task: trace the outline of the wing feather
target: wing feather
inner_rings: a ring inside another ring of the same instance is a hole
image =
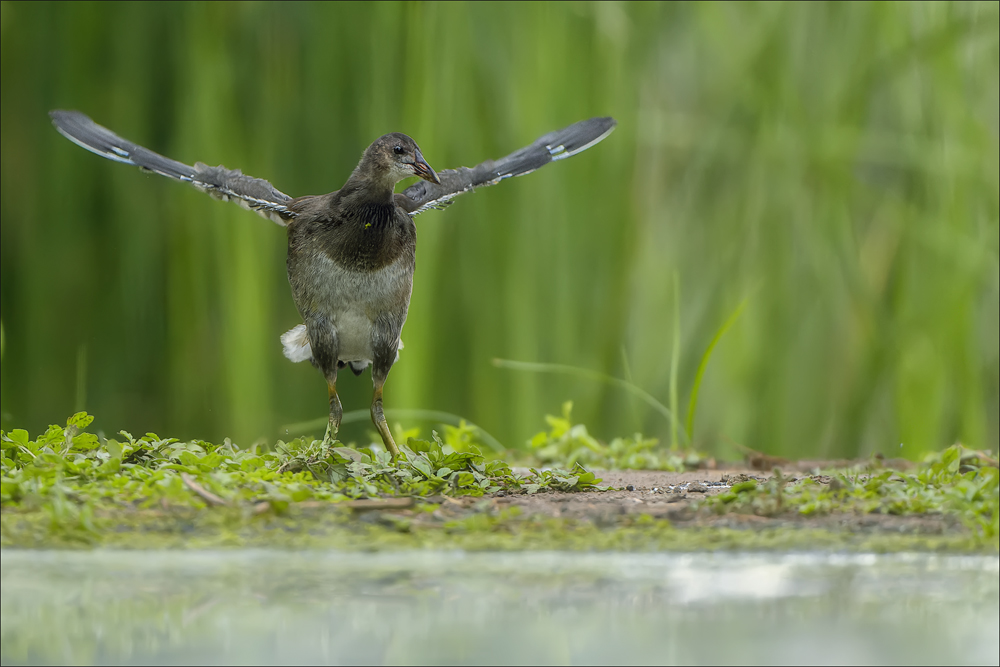
[[[74,143],[98,155],[114,161],[132,165],[151,172],[189,183],[223,201],[234,201],[247,210],[251,210],[276,223],[283,226],[298,214],[286,207],[292,198],[276,189],[268,181],[247,176],[239,170],[229,170],[222,166],[210,167],[200,162],[192,166],[170,159],[129,141],[98,124],[81,112],[75,111],[56,110],[49,113],[54,125],[61,134]]]
[[[572,156],[600,142],[614,130],[617,123],[612,117],[586,119],[563,129],[544,135],[530,145],[498,160],[488,160],[472,168],[463,167],[439,172],[440,185],[421,180],[397,195],[397,202],[413,216],[428,210],[445,208],[458,196],[479,187],[494,185],[510,177],[528,174],[551,162]]]

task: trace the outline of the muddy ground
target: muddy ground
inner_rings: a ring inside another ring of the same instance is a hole
[[[771,517],[734,513],[719,515],[704,511],[696,512],[694,506],[696,500],[727,491],[731,483],[752,478],[762,483],[771,477],[768,473],[747,469],[720,470],[703,470],[679,473],[652,471],[595,471],[603,480],[601,484],[619,489],[600,492],[544,492],[532,495],[506,495],[502,492],[491,498],[446,499],[436,513],[442,518],[462,516],[477,511],[518,507],[523,515],[590,520],[596,524],[610,526],[640,515],[666,519],[678,527],[719,527],[745,529],[784,528],[811,528],[863,533],[901,533],[935,535],[964,532],[965,528],[957,517],[937,514],[901,516],[884,514],[836,513],[820,516],[805,516],[791,511]],[[813,476],[816,481],[827,482],[829,478]],[[484,507],[484,499],[493,506]]]
[[[163,502],[154,507],[101,508],[87,518],[65,520],[57,526],[50,513],[36,510],[4,511],[0,540],[5,548],[226,548],[239,547],[328,548],[370,551],[386,549],[553,550],[691,550],[745,549],[788,550],[825,548],[870,551],[996,551],[995,541],[973,534],[954,513],[903,516],[847,510],[808,517],[792,509],[770,516],[755,516],[747,505],[727,505],[724,514],[712,506],[697,507],[701,499],[728,491],[732,484],[751,479],[767,482],[770,474],[745,468],[677,473],[649,471],[596,472],[610,490],[586,492],[540,491],[534,494],[498,492],[486,497],[383,497],[336,502],[308,500],[277,508],[266,501],[251,505],[173,506]],[[783,474],[786,481],[807,476],[822,484],[831,478],[803,472]]]

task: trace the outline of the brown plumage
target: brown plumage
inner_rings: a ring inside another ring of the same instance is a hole
[[[593,118],[541,137],[535,143],[499,160],[437,173],[428,165],[415,141],[400,132],[383,135],[367,148],[343,188],[329,194],[292,199],[266,181],[246,176],[239,171],[196,163],[193,167],[170,159],[121,138],[78,111],[52,111],[50,115],[57,129],[73,142],[104,157],[190,183],[220,199],[231,200],[287,228],[288,238],[287,274],[295,302],[304,322],[282,336],[285,354],[292,361],[310,360],[326,377],[330,408],[326,440],[331,440],[338,431],[343,411],[336,390],[338,370],[348,365],[357,376],[370,364],[375,388],[370,413],[387,449],[396,457],[398,450],[384,417],[382,396],[384,383],[401,347],[400,336],[407,314],[415,266],[416,230],[411,217],[432,208],[442,208],[462,193],[532,171],[549,162],[573,155],[603,140],[617,124],[610,118]],[[401,193],[393,193],[401,179],[414,176],[424,179]]]

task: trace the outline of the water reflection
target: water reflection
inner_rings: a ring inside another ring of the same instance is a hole
[[[477,554],[429,552],[384,554],[288,553],[273,551],[164,552],[2,552],[1,565],[0,654],[3,664],[32,663],[569,663],[578,664],[639,663],[997,663],[1000,658],[1000,562],[997,558],[923,555],[851,556],[811,554],[581,554],[559,553]]]

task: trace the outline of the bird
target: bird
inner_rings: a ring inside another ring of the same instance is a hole
[[[290,197],[268,182],[222,166],[212,167],[198,161],[192,166],[170,159],[118,136],[78,110],[52,110],[49,115],[57,131],[77,145],[103,157],[190,184],[216,198],[237,203],[287,230],[288,250],[286,268],[293,299],[303,321],[280,337],[285,357],[294,362],[310,361],[326,378],[330,411],[323,443],[331,444],[337,436],[343,413],[337,390],[338,371],[346,367],[358,376],[371,364],[374,389],[370,416],[393,460],[400,455],[384,416],[383,387],[402,346],[401,333],[408,311],[415,267],[416,229],[412,217],[432,209],[443,209],[461,194],[535,171],[546,164],[576,155],[604,140],[618,125],[612,117],[590,118],[542,136],[533,143],[497,160],[487,160],[471,168],[463,167],[436,172],[425,159],[415,140],[397,131],[378,137],[365,151],[342,188],[327,194]],[[397,194],[395,188],[399,181],[415,176],[421,179]]]

